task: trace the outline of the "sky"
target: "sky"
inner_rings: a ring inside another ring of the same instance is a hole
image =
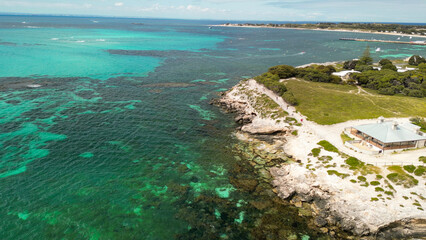
[[[305,0],[43,0],[39,1],[31,0],[0,0],[0,12],[5,13],[57,14],[74,15],[93,15],[123,17],[158,18],[199,19],[238,20],[289,21],[327,21],[358,22],[399,22],[426,23],[426,0]]]

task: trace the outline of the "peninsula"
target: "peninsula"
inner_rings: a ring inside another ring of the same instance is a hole
[[[328,22],[324,23],[312,23],[298,24],[294,23],[276,24],[271,23],[267,24],[243,23],[245,24],[235,23],[227,23],[218,26],[233,27],[246,27],[269,28],[295,29],[306,30],[336,31],[347,32],[352,32],[369,33],[380,34],[395,35],[413,37],[426,37],[426,25],[414,25],[396,24],[374,23],[335,23]]]
[[[341,79],[334,75],[337,67],[349,64],[335,63],[331,65],[313,65],[296,68],[284,65],[272,67],[267,73],[253,79],[244,80],[227,92],[223,93],[222,97],[213,102],[226,110],[237,114],[235,121],[241,124],[236,134],[240,140],[251,143],[253,151],[262,157],[262,151],[271,154],[284,151],[291,160],[272,167],[260,166],[259,169],[266,169],[272,177],[271,183],[279,196],[300,209],[300,215],[308,214],[313,217],[313,224],[332,237],[346,238],[339,230],[351,234],[356,238],[368,239],[417,238],[426,236],[426,189],[426,159],[425,148],[426,134],[418,129],[425,131],[426,101],[424,97],[393,96],[385,95],[360,84]],[[413,133],[417,145],[403,146],[388,145],[394,150],[376,151],[378,145],[372,144],[352,134],[351,129],[369,125],[395,126],[395,130],[409,126],[416,129]],[[313,69],[320,69],[324,74],[312,73]],[[276,158],[283,158],[278,153]],[[386,117],[377,119],[380,115]]]

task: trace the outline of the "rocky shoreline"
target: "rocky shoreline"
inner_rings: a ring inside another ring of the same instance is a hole
[[[264,170],[258,173],[264,176],[275,187],[274,191],[280,198],[301,209],[301,212],[307,212],[312,219],[312,226],[327,234],[333,239],[405,239],[409,238],[422,239],[426,238],[426,215],[421,212],[417,214],[408,214],[406,218],[401,218],[401,212],[394,213],[387,208],[380,205],[376,211],[371,211],[371,205],[375,203],[365,202],[350,202],[346,199],[338,197],[348,191],[338,184],[342,179],[336,176],[330,179],[338,183],[327,184],[318,180],[317,172],[312,172],[307,169],[296,156],[291,156],[283,151],[289,138],[294,138],[294,131],[300,130],[301,123],[296,120],[302,116],[286,108],[289,112],[287,117],[276,117],[266,116],[255,105],[260,102],[259,98],[267,91],[253,80],[245,80],[230,90],[221,94],[220,98],[212,100],[211,104],[218,106],[226,112],[235,114],[235,122],[239,124],[236,135],[241,140],[245,142],[261,141],[263,150],[271,151],[270,158],[282,159],[266,168],[268,172]],[[258,158],[259,163],[265,163],[265,159]],[[288,121],[288,115],[292,116],[293,121]],[[407,211],[415,208],[407,206]],[[266,92],[271,97],[270,93]]]

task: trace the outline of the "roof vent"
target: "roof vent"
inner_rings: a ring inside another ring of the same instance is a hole
[[[378,118],[378,123],[383,123],[385,119],[384,118],[383,116],[382,116]]]
[[[392,126],[392,130],[397,130],[398,123],[397,122],[393,122]]]

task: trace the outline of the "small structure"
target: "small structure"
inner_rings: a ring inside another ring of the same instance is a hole
[[[332,75],[338,76],[339,77],[343,80],[348,80],[350,76],[351,73],[361,73],[358,71],[356,71],[352,69],[353,70],[348,70],[337,72],[332,73]]]
[[[367,145],[371,147],[371,149],[380,149],[379,153],[386,150],[399,150],[404,149],[426,147],[426,134],[420,131],[420,127],[410,123],[398,124],[397,122],[385,121],[383,117],[380,117],[377,123],[367,124],[352,127],[345,129],[346,132],[359,140],[355,141],[359,144],[364,143],[363,145]]]

